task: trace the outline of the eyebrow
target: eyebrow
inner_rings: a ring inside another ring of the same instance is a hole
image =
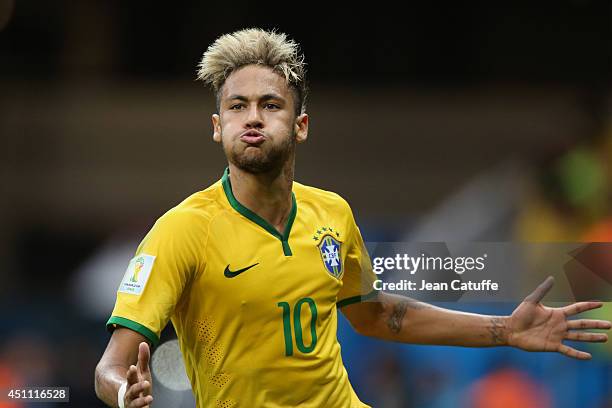
[[[285,101],[285,99],[279,95],[274,93],[269,93],[261,96],[259,99],[266,101],[267,100],[276,99],[281,101]],[[248,101],[248,98],[244,97],[246,96],[235,94],[228,96],[228,100],[238,100],[246,102]]]

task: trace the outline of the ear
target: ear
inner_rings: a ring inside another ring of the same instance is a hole
[[[303,142],[307,139],[308,133],[308,128],[309,118],[307,114],[301,114],[296,118],[295,123],[295,127],[296,140],[299,144]]]
[[[221,141],[221,128],[220,117],[217,113],[212,115],[213,135],[213,140],[218,143],[222,142]]]

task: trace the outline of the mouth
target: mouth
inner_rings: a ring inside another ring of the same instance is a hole
[[[249,145],[255,145],[255,146],[259,145],[265,141],[266,137],[261,133],[257,131],[251,130],[244,133],[240,136],[240,140],[245,143]]]

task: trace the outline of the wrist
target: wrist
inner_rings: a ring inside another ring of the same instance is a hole
[[[118,391],[118,407],[121,408],[125,408],[125,402],[124,400],[127,387],[127,382],[123,382]]]
[[[510,322],[509,317],[505,316],[494,316],[490,318],[489,324],[489,329],[491,345],[496,346],[507,346],[511,345],[511,332],[510,328],[511,326]]]
[[[502,321],[502,344],[506,346],[512,346],[513,339],[512,336],[513,330],[512,332],[511,316],[504,316],[500,318]]]

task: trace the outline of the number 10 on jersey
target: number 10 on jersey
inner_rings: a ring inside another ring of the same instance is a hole
[[[293,329],[295,336],[295,343],[299,351],[305,354],[312,352],[315,348],[317,341],[316,327],[317,313],[316,302],[311,298],[302,298],[296,302],[293,308]],[[282,308],[283,327],[285,343],[285,356],[293,356],[293,340],[291,322],[291,305],[287,302],[278,302],[278,307]],[[308,347],[304,344],[302,328],[301,313],[301,309],[304,304],[308,304],[311,316],[310,323],[311,343]]]

